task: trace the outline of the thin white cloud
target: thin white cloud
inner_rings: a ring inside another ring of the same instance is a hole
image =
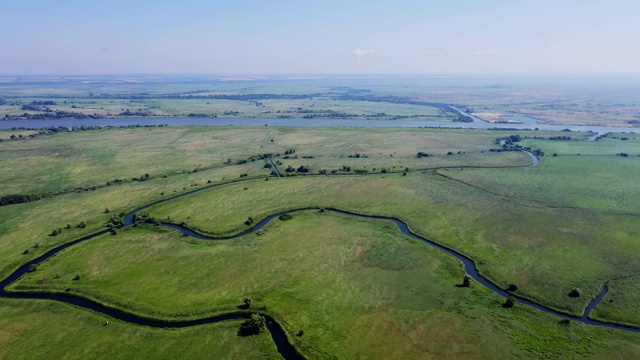
[[[479,50],[472,53],[472,55],[477,56],[489,56],[498,54],[500,52],[496,49],[482,49],[484,50]]]
[[[377,52],[376,50],[370,49],[365,49],[357,48],[352,51],[352,55],[358,57],[370,56],[376,54]]]
[[[420,54],[423,56],[443,56],[443,53],[440,51],[424,51]]]

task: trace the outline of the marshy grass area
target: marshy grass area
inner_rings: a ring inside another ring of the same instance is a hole
[[[570,133],[572,140],[548,140],[565,132],[523,131],[521,145],[544,151],[542,163],[534,168],[527,153],[497,151],[496,140],[515,132],[444,129],[414,129],[166,127],[82,131],[0,142],[0,197],[12,194],[42,194],[43,199],[0,207],[0,276],[4,278],[21,265],[62,244],[119,224],[123,215],[145,205],[194,190],[206,190],[144,210],[153,219],[185,225],[206,235],[227,236],[246,230],[249,216],[256,222],[272,214],[299,208],[332,208],[402,219],[415,232],[473,258],[482,274],[504,288],[516,282],[518,295],[577,316],[608,281],[611,291],[592,315],[600,320],[640,325],[635,274],[640,274],[639,209],[634,199],[640,188],[635,180],[640,173],[640,141],[625,134],[612,134],[596,142],[586,140],[588,134]],[[227,241],[203,241],[184,236],[175,231],[146,224],[125,228],[74,246],[50,259],[12,285],[11,291],[70,292],[128,312],[161,319],[191,319],[238,310],[245,296],[253,298],[252,307],[275,317],[284,328],[294,346],[310,358],[370,358],[621,357],[632,358],[640,355],[639,335],[573,323],[561,324],[558,318],[521,306],[502,308],[503,299],[474,283],[469,288],[459,287],[464,273],[459,261],[427,245],[404,237],[390,221],[357,219],[333,213],[311,210],[293,213],[291,218],[275,219],[262,232]],[[136,339],[146,339],[141,355],[161,358],[226,354],[228,358],[278,358],[270,336],[239,337],[239,321],[179,330],[153,330],[116,321],[104,328],[102,315],[47,301],[0,300],[0,356],[39,358],[64,352],[60,332],[83,333],[72,340],[79,358],[123,357],[134,348]],[[273,177],[264,157],[269,153],[286,177]],[[572,288],[581,288],[581,297],[569,297]]]

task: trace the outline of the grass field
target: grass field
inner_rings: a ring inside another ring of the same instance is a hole
[[[484,274],[505,287],[514,280],[520,284],[520,293],[557,308],[579,314],[592,296],[596,294],[607,279],[638,270],[633,266],[637,244],[631,240],[640,229],[635,217],[603,213],[588,209],[552,208],[533,202],[516,201],[431,174],[414,173],[405,177],[398,175],[352,178],[281,179],[264,183],[233,185],[157,206],[149,211],[153,217],[179,222],[183,221],[195,228],[220,234],[234,233],[244,228],[243,221],[250,217],[260,219],[272,213],[288,209],[308,206],[333,207],[365,213],[399,217],[422,235],[452,247],[474,258]],[[588,295],[578,299],[567,297],[568,292],[575,286],[582,288]]]
[[[44,113],[45,106],[40,106],[40,109],[24,109],[23,105],[35,102],[54,101],[56,105],[47,105],[46,108],[53,112],[60,111],[83,114],[89,116],[112,117],[125,117],[126,112],[144,114],[144,116],[179,116],[184,117],[194,114],[224,118],[267,118],[290,117],[294,118],[313,117],[346,118],[375,120],[380,119],[388,120],[395,119],[437,121],[451,122],[455,118],[451,112],[445,112],[431,106],[381,102],[338,100],[327,96],[309,97],[304,99],[252,100],[202,99],[191,99],[186,96],[166,99],[140,99],[130,100],[125,97],[119,98],[33,97],[24,97],[0,105],[0,120],[6,116],[21,117],[26,113],[31,115]]]
[[[130,359],[134,353],[136,358],[171,359],[199,359],[206,358],[227,359],[276,359],[279,355],[268,333],[257,336],[243,337],[236,335],[240,325],[240,321],[232,321],[218,324],[198,326],[192,328],[164,330],[133,326],[66,305],[47,301],[23,300],[16,301],[1,299],[0,304],[0,359],[7,359]],[[109,325],[103,327],[104,321],[109,321]]]
[[[637,335],[622,334],[575,324],[561,325],[555,317],[540,314],[526,308],[502,309],[501,298],[476,285],[469,288],[456,287],[464,273],[457,260],[423,244],[400,235],[391,223],[380,221],[359,220],[316,211],[295,214],[292,220],[277,221],[266,228],[262,236],[253,235],[228,242],[208,242],[186,239],[174,231],[144,226],[138,229],[130,228],[114,236],[104,236],[61,253],[24,278],[16,288],[52,291],[69,291],[136,312],[162,318],[198,316],[235,309],[246,295],[255,299],[251,307],[264,308],[280,320],[290,334],[305,333],[293,337],[294,344],[309,358],[457,358],[533,357],[570,355],[574,357],[591,356],[603,350],[594,347],[592,342],[604,342],[611,351],[630,355],[638,353]],[[81,281],[70,280],[75,273],[82,274]],[[609,339],[614,333],[621,336],[612,344]],[[37,278],[46,278],[45,285],[37,285]],[[527,332],[526,339],[515,332]]]
[[[570,133],[572,142],[525,138],[519,144],[546,152],[540,167],[528,167],[532,159],[519,152],[490,152],[498,139],[514,132],[442,129],[403,129],[194,127],[188,128],[114,129],[77,132],[0,142],[0,195],[69,192],[29,203],[0,207],[0,277],[58,245],[101,230],[113,216],[129,212],[145,204],[210,185],[248,178],[150,208],[151,216],[185,224],[208,234],[227,235],[243,231],[248,216],[258,220],[273,213],[300,207],[333,207],[368,214],[401,218],[417,233],[471,256],[483,274],[503,287],[517,281],[518,294],[568,313],[579,314],[607,281],[611,291],[592,315],[603,320],[640,325],[636,280],[639,264],[640,209],[636,203],[640,140],[621,134],[612,134],[596,142],[585,142],[586,134]],[[519,306],[509,310],[501,308],[502,299],[475,285],[470,289],[458,288],[463,272],[456,260],[404,237],[388,222],[356,220],[328,213],[297,213],[292,220],[272,222],[261,236],[253,235],[223,243],[197,241],[168,230],[144,226],[120,230],[116,236],[106,235],[62,252],[14,285],[19,291],[66,290],[143,315],[165,318],[192,318],[236,309],[246,295],[282,323],[297,347],[311,358],[496,358],[528,358],[637,357],[640,352],[637,335],[575,324],[561,325],[556,318]],[[237,323],[177,331],[157,331],[119,323],[127,331],[115,331],[95,341],[109,327],[85,330],[88,335],[74,339],[72,346],[87,349],[86,357],[99,357],[100,351],[117,358],[130,353],[135,339],[153,338],[142,352],[150,357],[161,356],[156,344],[165,342],[169,358],[183,337],[196,336],[210,328],[201,345],[192,343],[193,358],[199,358],[213,339],[222,339],[211,351],[234,358],[246,347],[247,357],[273,358],[275,351],[269,337],[250,339],[236,337]],[[78,335],[99,316],[63,305],[32,301],[14,302],[2,300],[0,308],[0,339],[1,357],[36,358],[62,352],[60,340],[45,342],[60,330],[55,327],[43,329],[43,322],[78,322]],[[262,160],[249,157],[271,152],[281,171],[288,167],[308,166],[311,174],[344,166],[369,170],[369,175],[298,176],[264,180],[271,171]],[[552,137],[568,133],[539,131],[521,135]],[[574,286],[584,291],[578,299],[567,296]],[[49,236],[52,230],[72,225],[57,236]],[[116,178],[128,180],[121,184],[105,185]],[[150,180],[133,181],[147,172]],[[427,152],[429,157],[416,158],[416,152]],[[82,220],[88,224],[83,230],[75,227]],[[83,276],[81,281],[70,280],[75,273]],[[285,150],[296,150],[285,159]],[[26,346],[39,343],[37,351]]]
[[[640,185],[636,180],[640,174],[640,140],[631,139],[627,141],[607,137],[597,142],[530,140],[524,140],[522,145],[545,149],[546,155],[541,166],[522,171],[506,169],[491,171],[483,169],[471,169],[467,171],[447,174],[485,189],[521,199],[538,200],[550,205],[594,209],[605,211],[640,214],[640,207],[635,198],[640,190]],[[627,153],[627,157],[620,156],[619,153]]]
[[[271,170],[263,168],[264,161],[256,161],[241,165],[236,164],[251,157],[267,153],[284,155],[285,151],[295,148],[297,156],[313,156],[313,159],[284,160],[280,157],[285,166],[310,165],[313,173],[323,168],[335,169],[345,165],[373,169],[375,165],[391,167],[417,169],[436,166],[485,165],[527,165],[531,161],[526,155],[515,153],[492,154],[487,151],[495,146],[495,139],[510,133],[501,131],[492,131],[404,129],[371,129],[367,131],[346,128],[334,129],[306,129],[263,127],[249,129],[233,127],[165,127],[155,128],[117,129],[66,133],[21,141],[0,142],[0,195],[56,192],[103,185],[116,179],[129,180],[148,174],[153,178],[191,172],[197,169],[218,169],[232,178],[244,173],[251,175],[268,175]],[[430,153],[430,158],[416,159],[418,150]],[[367,158],[354,159],[348,157],[357,153],[366,154]]]

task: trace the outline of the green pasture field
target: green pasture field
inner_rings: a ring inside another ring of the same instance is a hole
[[[149,215],[215,235],[235,234],[247,228],[243,221],[252,216],[256,221],[277,212],[304,207],[333,207],[365,214],[398,217],[415,232],[474,258],[481,273],[504,288],[516,281],[518,295],[571,314],[579,314],[607,281],[611,291],[592,315],[598,319],[640,325],[640,300],[633,275],[639,274],[640,209],[636,203],[640,141],[626,134],[612,134],[596,142],[586,142],[587,133],[530,131],[519,135],[550,137],[571,135],[571,142],[525,138],[518,144],[545,151],[541,165],[532,168],[530,156],[519,152],[493,152],[495,140],[518,132],[439,129],[165,127],[82,131],[0,143],[0,195],[54,193],[50,198],[0,208],[0,278],[52,248],[102,229],[112,217],[171,196],[217,184],[241,180],[150,208]],[[409,358],[582,357],[638,357],[637,335],[576,324],[560,325],[558,319],[521,306],[508,310],[501,307],[503,299],[474,284],[470,289],[459,288],[463,271],[458,261],[424,244],[404,238],[390,222],[361,220],[313,211],[295,214],[291,221],[274,220],[261,236],[253,235],[226,242],[205,242],[184,237],[171,230],[144,225],[126,229],[65,250],[13,285],[17,291],[66,290],[139,314],[161,318],[193,318],[235,310],[246,295],[283,324],[295,346],[311,358],[405,357]],[[46,302],[1,300],[0,305],[0,357],[45,357],[47,346],[61,352],[54,327],[41,329],[43,322],[76,321],[80,332],[102,317],[72,307]],[[221,338],[211,351],[234,357],[247,346],[247,357],[273,358],[275,349],[268,336],[254,339],[238,338],[233,330],[240,325],[236,322],[172,332],[119,324],[123,328],[87,345],[88,351],[103,351],[113,357],[124,357],[135,343],[121,334],[167,342],[167,354],[175,354],[179,339],[209,331],[204,343]],[[263,160],[249,157],[269,153],[285,167],[309,166],[309,174],[275,179]],[[342,174],[317,176],[319,169],[336,170],[345,165],[369,171],[368,175]],[[74,339],[73,346],[82,348],[110,326],[87,330],[86,338]],[[199,358],[206,347],[194,344],[192,358]],[[156,347],[152,341],[143,352],[154,358]],[[567,295],[576,286],[584,293],[577,299]],[[48,236],[56,228],[65,228],[58,236]],[[149,181],[133,181],[148,172]],[[430,157],[416,158],[416,152],[427,152]],[[86,229],[75,228],[80,221],[88,223]],[[27,349],[28,344],[40,344],[39,350]],[[117,178],[127,182],[105,184]],[[126,344],[112,349],[118,340]],[[288,149],[296,152],[283,159]],[[70,279],[81,273],[81,281]]]
[[[555,318],[524,307],[502,308],[502,298],[475,284],[469,288],[457,287],[463,275],[461,265],[456,259],[417,241],[406,238],[390,222],[355,219],[327,212],[309,211],[295,214],[291,220],[276,220],[265,228],[264,234],[223,242],[208,242],[185,238],[175,231],[146,225],[121,231],[117,236],[107,235],[67,250],[46,262],[36,271],[24,277],[15,288],[20,290],[59,291],[65,290],[144,315],[167,319],[199,316],[224,311],[234,311],[246,296],[253,298],[252,307],[270,313],[282,323],[295,346],[308,358],[383,358],[438,359],[514,357],[587,357],[605,353],[631,357],[639,353],[638,336],[576,324],[563,325]],[[72,280],[73,274],[81,274],[81,280]],[[37,279],[45,279],[45,284],[38,285]]]
[[[268,175],[271,170],[263,168],[264,160],[249,161],[243,165],[237,165],[238,161],[266,153],[281,154],[273,160],[280,160],[287,166],[309,165],[314,173],[323,168],[334,169],[347,165],[372,169],[376,165],[390,167],[415,169],[442,166],[483,165],[525,165],[530,163],[528,156],[520,153],[490,154],[489,149],[496,148],[495,139],[512,133],[507,131],[483,131],[440,129],[385,129],[319,128],[314,129],[263,127],[249,128],[227,127],[157,127],[153,128],[111,129],[65,133],[20,141],[7,141],[0,143],[0,195],[40,193],[49,193],[103,185],[116,179],[127,180],[147,174],[153,178],[165,175],[183,174],[194,170],[215,168],[228,173],[230,178],[246,173],[252,175]],[[284,152],[295,148],[297,156],[314,156],[314,159],[283,160]],[[420,151],[427,152],[431,157],[418,159],[416,155]],[[357,153],[366,154],[367,158],[354,159],[348,157]]]
[[[633,135],[615,134],[596,141],[589,142],[579,141],[559,141],[526,139],[521,142],[522,146],[545,149],[545,155],[541,165],[534,168],[516,170],[506,169],[491,171],[484,169],[470,169],[464,172],[449,173],[443,172],[450,176],[490,191],[498,193],[518,199],[525,199],[541,201],[549,205],[601,210],[610,212],[640,214],[640,204],[636,201],[637,195],[640,191],[640,184],[637,180],[640,172],[640,138]],[[630,140],[624,141],[612,137],[628,136]],[[629,155],[624,157],[621,153]]]
[[[237,332],[240,326],[240,320],[182,329],[155,329],[131,325],[88,311],[84,311],[71,306],[48,301],[24,300],[9,300],[1,299],[0,304],[0,359],[7,359],[120,359],[140,358],[157,359],[201,359],[205,358],[228,359],[277,359],[279,355],[268,333],[249,337],[238,336]],[[109,324],[104,326],[106,320]]]
[[[192,99],[184,98],[127,100],[129,99],[77,98],[22,97],[18,99],[24,104],[28,104],[33,101],[55,101],[56,105],[45,106],[53,111],[62,111],[107,117],[115,117],[126,110],[133,112],[146,112],[152,116],[187,116],[192,113],[223,118],[244,118],[248,117],[273,118],[284,116],[299,118],[309,115],[319,115],[331,118],[386,119],[402,118],[404,120],[453,121],[452,113],[445,113],[434,107],[427,106],[381,102],[335,100],[328,97],[320,97],[298,100],[293,99],[261,100],[256,101],[209,99]],[[25,113],[36,114],[40,112],[29,110],[23,110],[20,105],[12,105],[8,103],[0,106],[0,119],[6,115],[19,116]],[[300,110],[309,111],[309,113],[299,112]],[[334,112],[327,115],[327,111]]]
[[[604,319],[614,322],[624,324],[636,324],[640,322],[640,286],[638,282],[639,274],[634,273],[629,275],[624,276],[611,280],[608,284],[609,291],[604,301],[593,311],[592,316],[597,319]]]
[[[564,311],[580,314],[591,298],[597,294],[607,279],[640,269],[634,267],[638,244],[630,240],[640,231],[640,225],[633,216],[604,213],[590,209],[555,208],[527,200],[516,201],[432,174],[411,173],[405,177],[399,174],[340,178],[333,177],[281,179],[267,183],[239,184],[204,192],[198,195],[162,204],[150,210],[151,216],[179,223],[183,221],[193,228],[221,235],[238,232],[246,227],[243,223],[247,218],[261,219],[272,213],[305,206],[332,207],[373,215],[395,216],[405,221],[418,233],[468,255],[476,261],[481,272],[506,288],[509,283],[516,281],[520,286],[518,293]],[[587,294],[580,298],[571,298],[567,295],[573,287],[581,287]]]
[[[214,183],[237,180],[245,173],[250,177],[263,177],[272,171],[264,167],[264,160],[249,161],[237,166],[236,161],[263,153],[282,153],[291,148],[298,149],[296,154],[314,154],[323,167],[337,168],[352,161],[354,166],[392,160],[386,154],[395,153],[396,170],[407,167],[417,169],[438,165],[472,165],[477,158],[470,155],[436,156],[432,151],[442,154],[446,151],[460,149],[471,152],[491,148],[498,132],[479,132],[447,130],[405,129],[372,129],[368,131],[351,129],[233,128],[201,127],[185,128],[118,129],[68,133],[0,143],[0,169],[1,195],[58,192],[67,189],[69,193],[29,203],[0,207],[0,245],[3,255],[0,259],[0,274],[6,275],[21,264],[58,245],[102,229],[107,221],[122,212],[128,212],[144,204]],[[517,153],[487,153],[482,158],[499,165],[529,164],[528,156]],[[368,153],[367,159],[349,159],[348,155],[357,152]],[[416,151],[430,151],[434,157],[416,159]],[[49,236],[54,229],[65,228],[68,223],[72,227],[56,236]],[[131,181],[146,173],[150,174],[150,181]],[[88,224],[84,229],[75,228],[82,220]],[[289,161],[294,165],[308,164],[304,162]],[[118,185],[114,179],[129,181]],[[231,157],[232,165],[223,164]],[[331,144],[339,144],[338,150]],[[103,213],[107,207],[111,213]]]
[[[148,105],[139,101],[123,99],[110,99],[72,98],[74,97],[64,98],[32,97],[21,97],[19,100],[24,104],[28,104],[33,101],[55,101],[57,105],[50,105],[42,106],[42,108],[48,108],[53,111],[62,111],[78,113],[92,116],[96,115],[104,117],[110,116],[114,116],[126,110],[133,112],[143,111],[148,109]],[[0,105],[0,119],[7,115],[14,116],[18,116],[24,113],[35,114],[40,113],[39,111],[27,110],[23,110],[21,105],[4,104],[6,105]]]
[[[106,224],[114,217],[122,213],[128,213],[145,204],[218,183],[240,179],[237,173],[230,174],[226,168],[204,171],[163,178],[157,178],[142,182],[132,182],[119,185],[105,186],[97,189],[70,193],[31,202],[0,207],[0,254],[0,277],[4,277],[20,265],[38,256],[59,245],[104,229]],[[62,232],[56,236],[50,236],[53,230],[63,228]],[[77,228],[78,224],[83,221],[87,224],[85,228]],[[22,254],[27,249],[29,254]],[[66,230],[67,225],[72,227]],[[109,208],[109,213],[104,212]],[[209,179],[212,183],[208,184]]]

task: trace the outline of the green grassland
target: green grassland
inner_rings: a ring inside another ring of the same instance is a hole
[[[68,189],[69,193],[29,203],[0,207],[0,245],[4,255],[0,260],[0,273],[5,275],[20,264],[58,245],[101,229],[110,218],[123,212],[128,212],[144,204],[212,184],[239,179],[243,173],[253,178],[268,175],[271,170],[265,169],[263,160],[236,165],[236,161],[267,152],[284,154],[287,149],[296,148],[300,154],[312,154],[317,157],[300,162],[289,160],[292,165],[308,165],[308,160],[321,161],[310,165],[314,173],[322,167],[337,168],[345,164],[364,166],[368,164],[395,161],[396,170],[402,168],[419,169],[436,165],[472,165],[476,159],[470,155],[436,156],[418,159],[414,156],[417,151],[434,151],[441,154],[459,148],[470,152],[493,147],[495,132],[480,132],[475,135],[469,131],[406,129],[360,131],[353,129],[322,129],[258,128],[252,129],[200,127],[186,128],[119,129],[68,133],[0,143],[0,180],[3,184],[0,194],[57,192]],[[530,159],[519,153],[487,153],[482,154],[486,163],[504,165],[527,164]],[[64,228],[68,223],[72,228],[55,237],[49,236],[53,229]],[[368,158],[351,159],[347,156],[356,152],[369,153]],[[152,179],[142,182],[129,180],[149,173]],[[116,178],[130,182],[105,186]],[[82,220],[88,224],[83,230],[75,228]],[[232,165],[224,164],[231,157]],[[105,208],[111,209],[109,214],[104,213]],[[392,159],[386,154],[396,153]],[[339,144],[338,150],[331,144]],[[29,254],[21,254],[28,248]]]
[[[585,357],[608,351],[627,356],[638,354],[637,335],[623,334],[576,324],[562,325],[556,318],[522,307],[507,310],[500,307],[503,299],[476,285],[466,288],[456,287],[464,273],[457,260],[419,242],[402,236],[390,222],[353,219],[336,214],[313,212],[295,213],[293,219],[271,223],[261,236],[254,235],[226,242],[208,242],[186,239],[175,231],[147,226],[126,229],[115,236],[106,235],[68,250],[49,260],[36,271],[24,277],[15,288],[43,291],[68,291],[135,312],[162,318],[201,316],[222,311],[234,310],[246,295],[254,299],[252,307],[261,308],[279,319],[289,334],[304,334],[291,337],[294,345],[310,358],[398,358],[433,359],[558,356]],[[80,281],[70,280],[75,273],[83,275]],[[37,285],[37,279],[46,278],[45,284]],[[593,343],[604,343],[604,347],[596,347]]]
[[[604,213],[589,209],[555,208],[534,202],[515,201],[432,174],[412,173],[405,177],[398,174],[349,178],[282,179],[275,181],[233,185],[160,205],[150,210],[152,216],[162,219],[168,218],[179,223],[183,221],[193,228],[219,235],[238,232],[246,226],[242,223],[250,216],[258,220],[274,212],[307,206],[332,207],[374,215],[396,216],[405,221],[417,232],[466,254],[475,259],[482,273],[505,287],[514,280],[520,284],[519,293],[556,308],[579,315],[592,296],[596,295],[606,279],[639,270],[633,266],[638,245],[631,241],[640,230],[636,217]],[[581,298],[571,298],[566,295],[575,286],[582,288],[588,295]]]
[[[103,185],[115,179],[128,180],[148,174],[152,177],[189,173],[197,169],[218,169],[236,177],[244,173],[255,175],[269,174],[271,170],[263,169],[264,161],[249,161],[243,165],[237,165],[238,161],[262,154],[268,153],[284,155],[285,151],[294,148],[299,156],[313,156],[314,159],[288,160],[285,165],[310,165],[313,173],[323,168],[334,169],[347,165],[372,168],[376,165],[400,168],[420,169],[439,166],[484,165],[524,165],[530,162],[527,156],[519,153],[492,154],[487,151],[496,147],[495,139],[510,133],[505,131],[494,131],[403,129],[370,129],[366,131],[346,128],[334,129],[308,129],[260,127],[250,129],[234,127],[165,127],[155,128],[111,129],[65,133],[20,141],[0,142],[0,195],[55,192]],[[433,157],[417,159],[415,154],[420,151],[428,152]],[[350,159],[356,153],[366,154],[368,158]]]
[[[546,152],[540,167],[530,167],[531,157],[519,152],[492,152],[496,139],[514,132],[443,129],[413,129],[172,127],[84,131],[0,142],[0,195],[67,192],[24,204],[0,206],[0,278],[56,246],[101,230],[112,217],[184,192],[226,184],[150,208],[151,216],[176,222],[213,235],[231,235],[246,229],[245,220],[300,207],[334,207],[361,213],[401,218],[417,233],[473,257],[483,275],[505,288],[512,282],[520,284],[516,294],[569,313],[579,314],[607,281],[612,291],[592,314],[599,319],[640,325],[640,304],[633,275],[640,274],[638,206],[636,202],[640,141],[625,134],[613,134],[596,142],[584,141],[588,134],[538,131],[520,135],[548,137],[571,135],[574,141],[558,141],[524,138],[519,144]],[[390,358],[518,358],[638,357],[637,335],[576,324],[560,325],[558,319],[521,306],[508,310],[501,307],[503,299],[474,284],[470,289],[459,288],[463,271],[458,261],[424,244],[404,238],[389,222],[361,220],[315,211],[294,214],[292,221],[276,220],[261,234],[225,242],[202,242],[167,229],[142,226],[122,230],[67,249],[15,283],[14,291],[70,291],[135,313],[162,318],[192,318],[236,309],[246,295],[282,323],[295,346],[311,358]],[[99,332],[111,331],[110,326],[91,328],[101,317],[69,306],[42,302],[0,301],[0,357],[41,357],[61,350],[55,327],[43,328],[45,322],[78,323],[78,335],[86,328],[87,336],[75,339],[72,346],[121,358],[131,351],[135,339],[154,338],[142,352],[151,358],[160,353],[155,344],[165,341],[166,357],[176,354],[181,339],[207,332],[201,345],[193,340],[193,358],[200,358],[210,342],[221,339],[210,351],[233,358],[247,347],[247,357],[273,358],[275,349],[268,336],[252,339],[236,337],[237,322],[173,331],[152,330],[126,324],[101,338]],[[264,180],[272,170],[254,156],[270,153],[284,167],[309,166],[309,174]],[[367,175],[330,171],[344,166],[369,170]],[[567,293],[576,286],[584,291],[580,298],[570,298]],[[51,230],[71,224],[57,236],[49,236]],[[145,181],[131,180],[147,173],[151,176]],[[429,157],[416,158],[416,152],[427,152]],[[81,221],[88,223],[84,229],[74,227]],[[324,168],[330,176],[316,176]],[[39,344],[38,350],[28,349],[29,344]],[[127,181],[105,185],[117,178]],[[296,150],[285,159],[285,150]],[[70,279],[80,273],[81,281]]]
[[[604,301],[593,311],[592,316],[597,319],[605,319],[615,322],[625,324],[635,324],[640,322],[640,286],[638,282],[640,274],[637,273],[611,280],[608,285],[609,291]]]
[[[538,200],[550,205],[594,209],[612,212],[640,214],[640,208],[636,196],[640,190],[640,184],[636,181],[640,172],[640,138],[624,141],[612,138],[620,135],[613,135],[596,142],[570,141],[557,141],[530,139],[523,140],[521,145],[544,149],[546,155],[541,165],[534,168],[513,171],[509,169],[490,171],[483,169],[471,169],[465,172],[443,173],[487,190],[520,199]],[[621,152],[629,155],[627,157],[619,156]]]
[[[59,245],[104,229],[110,219],[122,213],[127,213],[142,205],[182,193],[198,189],[231,179],[239,179],[237,174],[229,175],[225,168],[220,170],[210,170],[164,178],[153,179],[146,181],[107,186],[93,190],[75,192],[32,202],[0,207],[0,251],[3,255],[0,259],[0,276],[4,277],[20,265],[38,256]],[[50,236],[53,230],[63,228],[62,233],[56,236]],[[86,224],[85,228],[75,227],[83,220]],[[29,254],[23,254],[24,250],[29,250]],[[105,213],[105,209],[109,209],[110,213]],[[72,227],[66,230],[67,224]],[[211,185],[206,183],[212,179]]]
[[[317,117],[366,119],[371,120],[382,119],[386,120],[393,119],[432,121],[451,121],[455,118],[452,113],[442,111],[435,107],[423,105],[402,104],[382,102],[339,100],[329,96],[308,97],[304,99],[252,100],[194,99],[183,96],[168,98],[134,99],[119,98],[34,97],[19,97],[0,105],[0,120],[6,116],[19,118],[24,114],[44,114],[47,109],[53,112],[60,111],[100,117],[125,117],[127,111],[136,114],[131,116],[155,116],[159,117],[178,116],[185,117],[191,114],[197,114],[209,117],[232,118],[269,118],[288,117],[292,118]],[[39,106],[39,109],[23,109],[23,105],[43,101],[54,101],[55,105]]]
[[[147,173],[152,177],[167,175],[184,174],[200,168],[216,168],[236,177],[243,173],[260,174],[270,174],[261,164],[251,163],[237,166],[237,161],[266,152],[261,146],[266,146],[271,130],[245,131],[239,137],[240,129],[209,128],[194,129],[184,128],[118,129],[60,134],[52,136],[0,144],[1,157],[0,180],[4,185],[1,194],[24,193],[41,193],[103,185],[116,179],[128,180],[139,177]],[[234,162],[228,166],[222,164],[230,158]]]
[[[0,359],[130,359],[133,355],[137,358],[160,359],[200,359],[205,358],[228,359],[273,359],[279,356],[274,344],[268,334],[248,337],[237,336],[240,321],[233,321],[210,325],[197,326],[192,328],[164,330],[133,326],[70,306],[48,301],[20,300],[4,300],[0,301]],[[104,326],[105,321],[109,321],[108,325]]]

